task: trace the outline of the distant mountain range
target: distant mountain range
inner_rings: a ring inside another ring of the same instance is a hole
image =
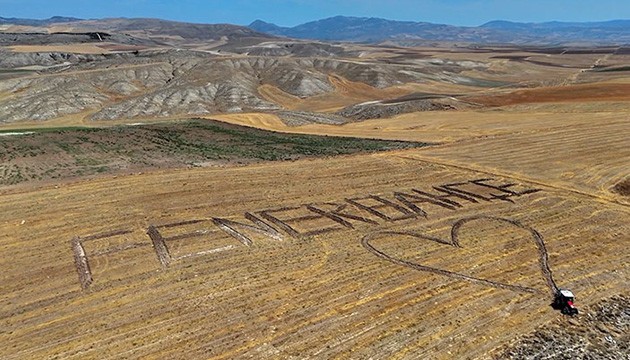
[[[106,19],[99,19],[78,21],[72,22],[75,27],[96,30],[131,33],[135,35],[144,33],[152,36],[173,37],[179,37],[183,39],[212,40],[217,40],[222,37],[235,38],[244,38],[248,37],[261,38],[268,38],[273,37],[268,35],[260,33],[247,27],[228,24],[201,24],[180,22],[157,19],[145,18],[110,18]]]
[[[55,32],[78,33],[93,32],[98,31],[132,36],[141,39],[148,39],[168,44],[183,43],[190,41],[218,41],[231,40],[250,41],[256,43],[275,37],[270,35],[258,32],[248,27],[228,24],[205,24],[189,23],[147,18],[127,18],[83,19],[56,16],[51,18],[42,20],[10,18],[0,18],[0,25],[4,25],[4,29],[0,28],[0,32],[16,32],[21,33],[25,32],[48,33],[48,28],[55,26]],[[16,29],[9,25],[17,25],[30,28],[24,29]]]
[[[9,24],[27,26],[47,26],[56,23],[74,22],[84,20],[79,18],[67,17],[55,16],[48,19],[39,20],[35,19],[8,18],[0,17],[0,25],[5,24]]]
[[[293,27],[281,27],[258,19],[249,25],[251,29],[273,35],[304,39],[312,39],[330,41],[346,41],[376,43],[387,41],[402,42],[417,41],[440,41],[478,43],[545,44],[549,45],[564,44],[630,44],[630,20],[617,20],[602,22],[571,23],[567,22],[521,23],[506,21],[493,21],[477,27],[464,27],[422,22],[396,21],[376,18],[335,16],[331,18],[310,22]]]
[[[121,31],[153,37],[166,36],[200,40],[209,39],[217,39],[223,36],[230,38],[264,38],[270,35],[301,39],[374,43],[388,42],[401,45],[410,45],[436,41],[458,43],[489,44],[550,45],[621,45],[630,44],[630,20],[615,20],[603,22],[564,22],[522,23],[506,21],[492,21],[477,27],[464,27],[424,22],[398,21],[376,18],[336,16],[291,27],[283,27],[257,19],[247,27],[225,24],[196,24],[154,19],[132,19],[122,18],[85,20],[71,17],[54,16],[48,19],[39,20],[0,17],[0,25],[15,25],[35,27],[45,27],[62,23],[83,31]]]

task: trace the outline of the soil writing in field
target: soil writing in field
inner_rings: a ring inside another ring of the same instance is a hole
[[[476,179],[468,181],[432,186],[432,191],[413,189],[404,192],[396,191],[388,196],[371,194],[337,201],[260,210],[244,213],[244,217],[249,223],[216,217],[178,221],[160,225],[150,225],[146,232],[150,240],[142,243],[132,241],[124,237],[133,231],[121,229],[101,234],[72,238],[71,244],[80,285],[84,289],[88,289],[94,280],[89,260],[97,257],[108,256],[138,248],[152,246],[160,266],[167,269],[173,261],[231,250],[240,246],[251,247],[254,243],[254,236],[275,241],[281,241],[288,237],[296,239],[307,238],[326,233],[366,226],[372,231],[374,226],[406,220],[430,218],[431,214],[430,207],[438,207],[452,211],[481,202],[504,201],[513,202],[512,198],[524,196],[541,190],[512,183],[501,183],[493,179]],[[447,241],[411,233],[407,234],[458,248],[457,233],[463,224],[473,220],[488,219],[506,222],[530,231],[535,240],[541,256],[541,266],[550,286],[554,286],[546,260],[546,252],[542,238],[537,231],[513,220],[488,217],[464,218],[453,225],[451,241]],[[363,246],[377,256],[402,265],[425,271],[435,272],[457,278],[486,283],[493,286],[532,293],[532,289],[491,283],[485,280],[475,279],[458,274],[451,274],[435,269],[426,269],[419,265],[392,258],[378,250],[369,243],[370,239],[385,234],[377,231],[363,238]],[[91,251],[86,250],[84,243],[108,240],[108,243]],[[180,229],[175,234],[166,234],[173,229]],[[194,238],[199,241],[186,241]]]

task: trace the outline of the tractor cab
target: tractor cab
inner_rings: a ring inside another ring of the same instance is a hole
[[[561,310],[562,314],[569,315],[578,315],[578,309],[574,305],[574,297],[573,293],[569,290],[563,289],[559,289],[556,294],[554,299],[554,303],[552,305],[554,309]]]

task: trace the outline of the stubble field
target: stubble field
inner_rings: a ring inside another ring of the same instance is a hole
[[[540,267],[542,255],[531,228],[542,236],[555,283],[577,292],[580,304],[589,304],[623,290],[627,284],[628,206],[538,181],[462,169],[464,165],[451,166],[423,160],[439,154],[439,149],[426,149],[225,169],[199,169],[119,177],[2,196],[2,243],[5,292],[2,301],[4,358],[24,358],[56,356],[65,358],[152,357],[312,357],[476,358],[559,315],[549,307],[551,289]],[[519,161],[519,151],[494,166]],[[92,281],[87,284],[82,259],[86,259]],[[453,226],[460,222],[457,238],[453,240]],[[159,235],[146,235],[152,225]],[[158,251],[163,242],[168,256]]]

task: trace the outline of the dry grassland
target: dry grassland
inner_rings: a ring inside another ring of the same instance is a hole
[[[609,116],[607,121],[601,117],[594,117],[588,122],[567,121],[563,127],[477,139],[439,147],[422,152],[421,158],[466,166],[485,171],[506,174],[518,178],[522,178],[583,192],[630,205],[629,198],[612,194],[610,189],[630,175],[630,120],[623,116]]]
[[[412,157],[484,171],[551,185],[583,192],[612,201],[628,204],[628,199],[613,193],[611,189],[630,174],[630,139],[627,134],[630,130],[630,123],[625,113],[587,113],[581,114],[508,112],[502,113],[484,112],[409,114],[386,120],[373,120],[336,127],[323,125],[309,125],[295,129],[281,125],[272,129],[281,131],[328,134],[414,141],[423,140],[429,142],[445,144],[415,152]],[[217,118],[243,124],[247,118],[251,125],[257,117],[253,115],[248,117],[230,116]],[[264,115],[260,115],[264,119],[268,118]]]
[[[594,106],[592,102],[590,109],[582,109],[577,113],[571,113],[572,108],[562,104],[546,104],[545,108],[537,105],[518,108],[506,108],[499,111],[486,111],[429,112],[405,114],[386,119],[378,119],[340,125],[311,124],[295,127],[287,126],[276,115],[259,113],[210,115],[206,117],[239,125],[252,126],[269,130],[293,133],[326,134],[341,136],[358,136],[368,138],[391,139],[436,142],[451,142],[480,137],[494,136],[503,134],[544,131],[580,124],[594,124],[625,119],[625,112],[630,105],[626,103],[599,103]],[[587,107],[589,103],[575,105]],[[535,111],[527,111],[531,107]],[[615,111],[606,112],[606,109]]]

